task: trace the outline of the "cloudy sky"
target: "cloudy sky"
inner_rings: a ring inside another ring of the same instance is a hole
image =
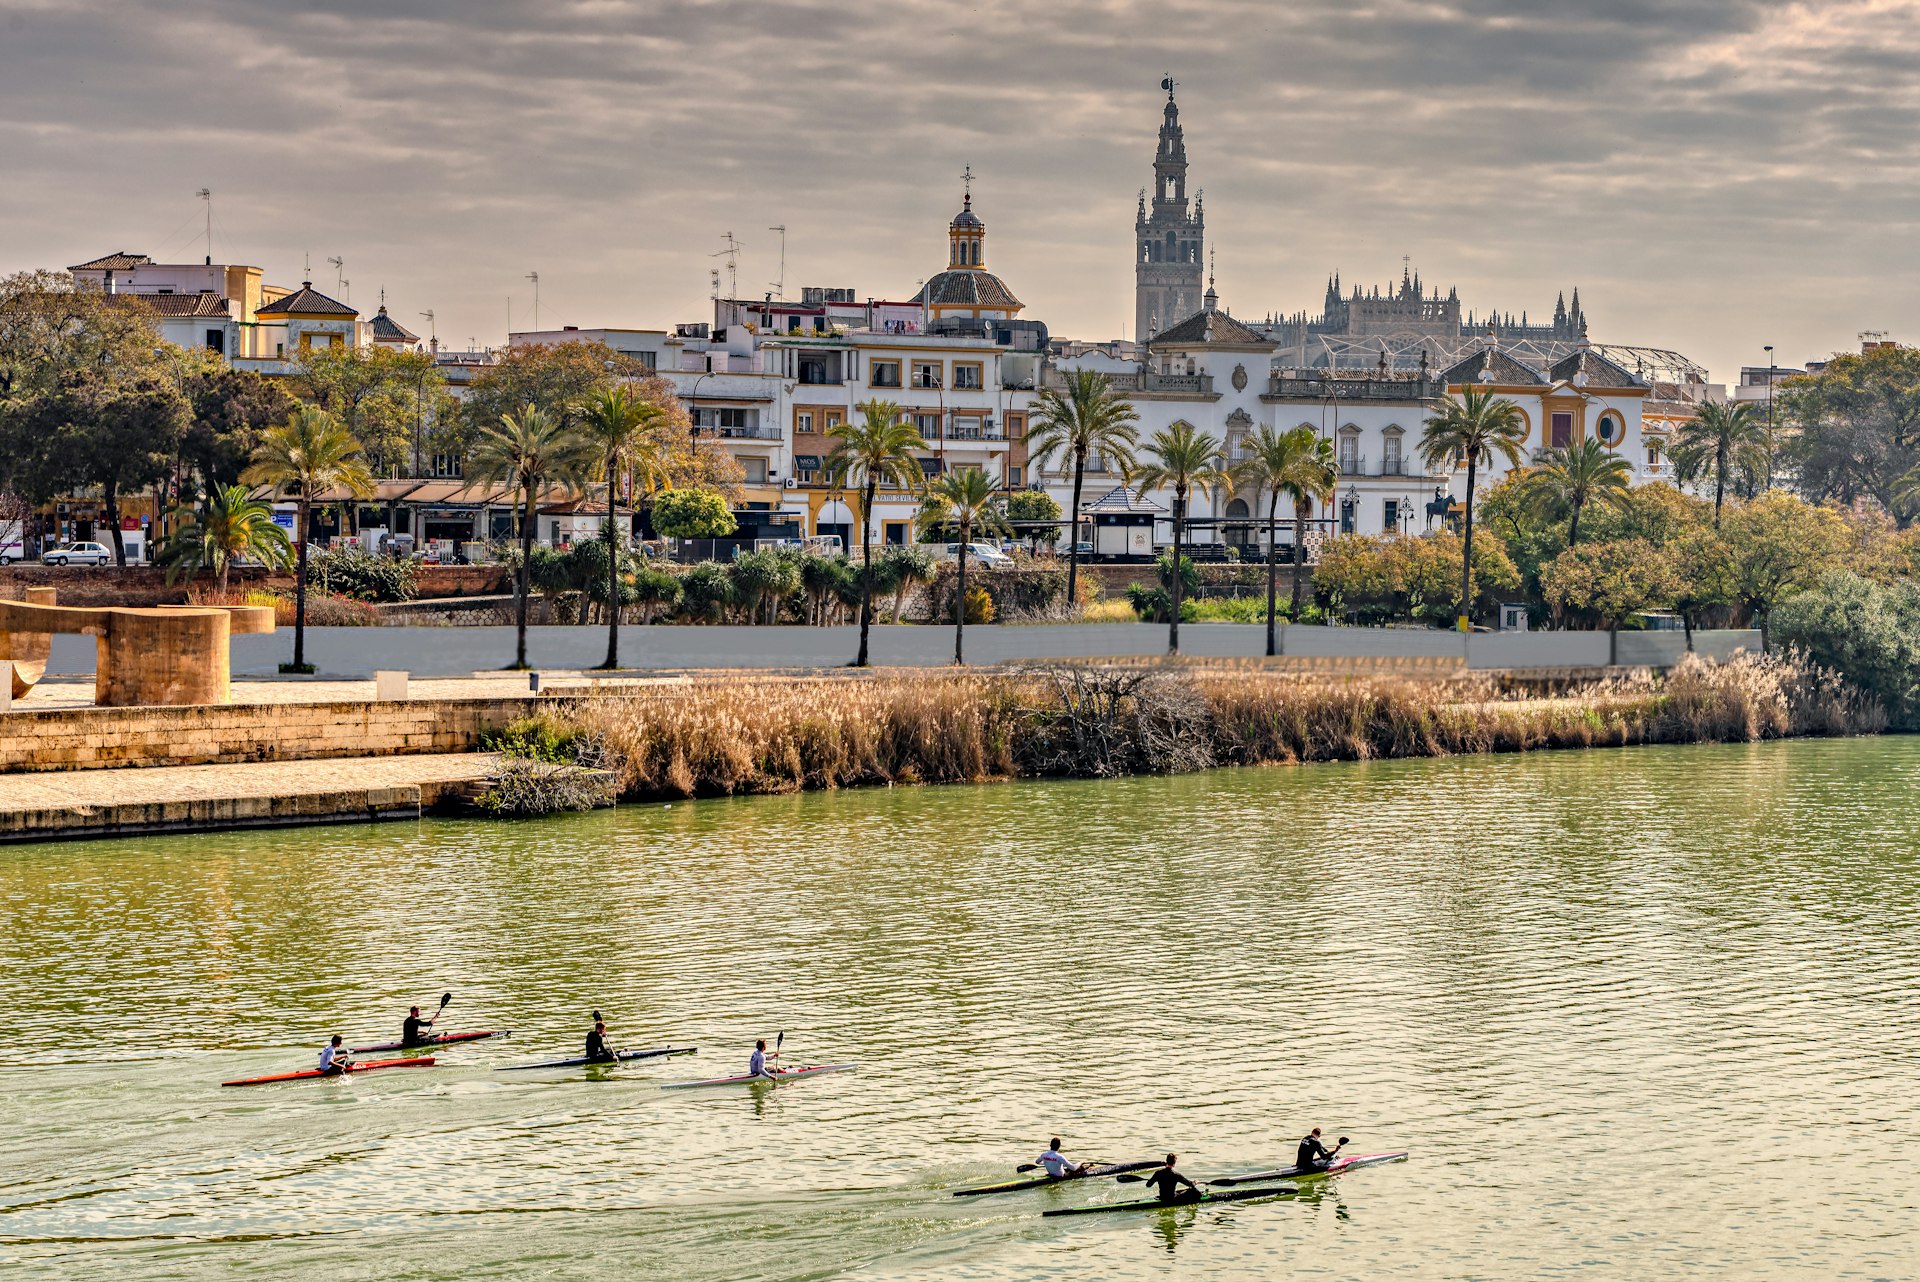
[[[1597,340],[1678,347],[1727,377],[1772,342],[1789,362],[1852,346],[1863,329],[1920,341],[1920,0],[1159,0],[732,0],[0,0],[0,270],[71,264],[116,249],[189,262],[205,252],[199,187],[213,189],[215,257],[263,265],[271,282],[298,283],[306,256],[330,293],[341,256],[352,302],[371,312],[381,287],[404,324],[433,308],[443,342],[488,344],[532,323],[531,271],[540,273],[542,325],[659,327],[708,315],[709,271],[733,231],[742,294],[765,292],[780,274],[778,223],[787,227],[785,282],[903,298],[942,263],[963,165],[977,171],[976,207],[989,226],[988,262],[1057,334],[1109,338],[1132,322],[1131,227],[1137,189],[1148,183],[1164,73],[1178,79],[1194,184],[1203,188],[1223,299],[1239,315],[1318,308],[1327,273],[1384,285],[1408,255],[1427,282],[1457,286],[1468,307],[1550,311],[1557,290],[1579,285]]]

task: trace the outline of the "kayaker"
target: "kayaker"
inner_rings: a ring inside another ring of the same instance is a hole
[[[336,1033],[320,1053],[319,1070],[323,1075],[340,1075],[346,1072],[351,1062],[351,1054],[344,1049],[342,1036]]]
[[[413,1047],[429,1044],[431,1036],[422,1034],[422,1028],[432,1028],[434,1019],[422,1019],[419,1006],[411,1006],[409,1014],[403,1022],[402,1047]]]
[[[606,1028],[603,1021],[596,1020],[592,1030],[587,1036],[585,1046],[585,1058],[590,1063],[618,1063],[617,1053],[606,1042]]]
[[[1038,1157],[1037,1164],[1042,1167],[1050,1178],[1059,1179],[1082,1175],[1089,1169],[1087,1163],[1075,1164],[1061,1154],[1061,1138],[1055,1137],[1050,1140],[1049,1148]]]
[[[1334,1150],[1328,1150],[1321,1141],[1321,1129],[1316,1127],[1299,1143],[1295,1166],[1302,1173],[1327,1170],[1339,1149],[1347,1141],[1343,1138]]]
[[[1171,1203],[1196,1199],[1201,1196],[1201,1191],[1192,1181],[1175,1170],[1178,1155],[1168,1152],[1164,1165],[1153,1172],[1144,1182],[1153,1189],[1160,1202]],[[1186,1191],[1181,1191],[1182,1185]]]
[[[750,1057],[748,1077],[777,1081],[773,1072],[768,1069],[765,1039],[758,1039],[754,1051]]]

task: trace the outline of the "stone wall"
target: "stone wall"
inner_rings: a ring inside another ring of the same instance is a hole
[[[0,773],[258,761],[288,761],[343,757],[472,751],[482,736],[532,712],[540,696],[529,695],[499,698],[244,705],[162,708],[103,708],[16,712],[0,718]]]
[[[188,591],[185,582],[167,585],[163,568],[148,566],[112,567],[55,567],[26,563],[0,567],[0,598],[22,598],[25,586],[57,587],[59,605],[98,607],[105,606],[147,607],[188,603]],[[475,596],[510,590],[508,570],[498,565],[459,566],[420,566],[416,582],[418,596],[423,598]],[[271,573],[259,566],[240,566],[231,570],[230,586],[234,591],[260,586],[291,593],[294,583],[291,574]],[[203,587],[211,582],[202,576]]]

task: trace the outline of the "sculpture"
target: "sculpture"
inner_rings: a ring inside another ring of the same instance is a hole
[[[230,702],[230,637],[235,633],[262,634],[274,632],[274,610],[267,606],[63,607],[55,604],[55,588],[29,587],[24,601],[0,600],[0,660],[12,661],[12,697],[23,698],[44,676],[53,634],[93,635],[96,640],[95,704],[99,706],[176,706]]]

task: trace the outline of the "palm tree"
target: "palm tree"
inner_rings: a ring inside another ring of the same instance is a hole
[[[618,482],[629,478],[633,491],[651,494],[667,483],[666,456],[653,430],[667,418],[667,412],[625,384],[591,393],[575,410],[580,434],[599,459],[601,472],[608,487],[608,652],[600,668],[610,670],[618,667],[618,631],[621,596],[619,578],[620,552],[626,541],[615,530]]]
[[[167,582],[172,583],[182,572],[189,580],[202,569],[211,569],[216,576],[218,593],[223,601],[227,595],[230,564],[237,558],[249,557],[272,569],[284,569],[294,556],[293,547],[285,531],[274,522],[270,505],[252,499],[246,485],[217,485],[204,510],[197,514],[170,539],[160,559],[167,565]]]
[[[353,499],[372,497],[377,487],[356,440],[333,415],[313,405],[298,405],[285,423],[266,430],[241,480],[248,485],[270,485],[278,492],[295,491],[298,515],[294,542],[296,554],[296,612],[293,662],[281,670],[298,673],[313,671],[304,658],[304,638],[308,552],[311,507],[314,495],[332,488],[344,488]]]
[[[1145,451],[1148,462],[1134,464],[1127,479],[1143,499],[1148,489],[1163,487],[1173,488],[1172,608],[1169,626],[1169,653],[1178,654],[1181,605],[1183,535],[1188,495],[1194,486],[1231,485],[1231,478],[1221,467],[1221,442],[1182,420],[1154,434]]]
[[[872,600],[871,512],[878,487],[883,483],[903,488],[918,487],[924,478],[914,452],[928,447],[897,403],[871,400],[857,406],[861,419],[835,424],[826,433],[837,441],[823,462],[829,485],[834,488],[852,487],[859,491],[862,554],[858,654],[853,666],[868,666]]]
[[[482,483],[503,484],[512,489],[521,508],[521,546],[516,578],[516,658],[512,668],[526,669],[526,634],[528,618],[529,573],[539,491],[549,481],[576,490],[599,461],[595,445],[584,441],[564,419],[528,402],[518,414],[503,414],[498,425],[481,430],[466,469],[467,477]]]
[[[1710,476],[1714,479],[1714,527],[1720,528],[1723,500],[1729,481],[1743,471],[1764,473],[1767,467],[1768,444],[1766,426],[1757,416],[1754,402],[1727,404],[1704,402],[1697,408],[1696,417],[1679,426],[1672,450],[1677,478],[1686,484]]]
[[[1070,609],[1077,600],[1078,535],[1084,473],[1089,454],[1104,456],[1110,468],[1124,476],[1130,472],[1138,445],[1138,416],[1131,402],[1116,393],[1108,376],[1094,370],[1069,371],[1064,393],[1056,388],[1044,388],[1035,399],[1029,419],[1028,454],[1031,466],[1046,466],[1057,454],[1072,458],[1072,502],[1068,513],[1070,552],[1067,597]]]
[[[1482,458],[1496,451],[1517,467],[1527,434],[1526,420],[1516,404],[1485,390],[1470,387],[1458,398],[1448,397],[1438,413],[1427,419],[1420,448],[1428,470],[1438,473],[1451,468],[1463,457],[1467,467],[1464,525],[1461,603],[1458,625],[1462,632],[1469,631],[1471,607],[1471,550],[1477,466]]]
[[[958,528],[958,572],[955,608],[955,666],[964,665],[963,648],[967,585],[966,577],[969,540],[976,529],[1005,529],[994,503],[996,485],[980,468],[970,466],[941,475],[930,483],[920,517],[922,526],[929,529]]]
[[[1591,438],[1580,444],[1548,449],[1538,456],[1536,469],[1528,475],[1525,483],[1535,504],[1544,512],[1555,515],[1570,514],[1569,549],[1576,545],[1582,511],[1589,501],[1617,509],[1629,500],[1632,471],[1627,461]]]
[[[1282,494],[1291,496],[1295,514],[1294,616],[1298,615],[1302,509],[1313,501],[1331,495],[1337,480],[1333,443],[1305,425],[1282,433],[1264,424],[1245,444],[1246,454],[1232,470],[1234,485],[1268,492],[1267,545],[1267,655],[1277,655],[1277,508]]]

